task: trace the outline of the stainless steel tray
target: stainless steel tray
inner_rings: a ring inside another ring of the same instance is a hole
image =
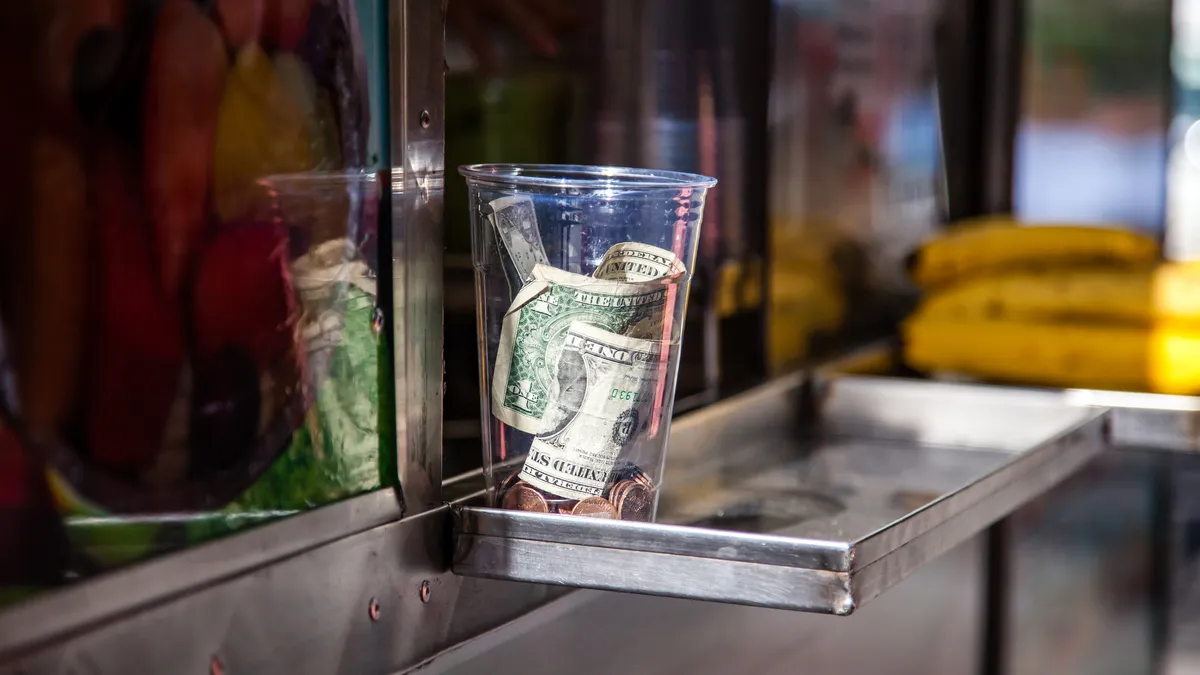
[[[1200,451],[1200,397],[1117,391],[1069,389],[1060,391],[1063,400],[1070,404],[1110,410],[1110,441],[1114,446],[1165,451],[1192,452]]]
[[[1071,405],[1057,393],[884,378],[838,376],[816,385],[798,375],[684,418],[673,427],[666,489],[656,524],[598,520],[463,506],[455,509],[453,571],[462,575],[668,596],[843,615],[850,613],[927,562],[995,522],[1073,473],[1105,448],[1105,410]]]
[[[1174,395],[1127,391],[1072,388],[1027,387],[1008,385],[992,385],[998,388],[1002,387],[1023,396],[1044,397],[1051,393],[1068,405],[1109,410],[1109,441],[1114,447],[1157,451],[1200,452],[1200,396]],[[855,371],[865,367],[878,376],[913,382],[912,374],[902,373],[896,369],[902,358],[897,344],[889,340],[868,345],[828,364],[812,375],[815,381],[820,381],[830,373]],[[920,380],[948,387],[958,387],[969,381],[961,378],[954,382],[935,380]],[[967,386],[989,386],[973,383]]]

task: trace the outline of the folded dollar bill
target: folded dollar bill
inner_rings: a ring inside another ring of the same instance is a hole
[[[546,426],[543,419],[561,351],[564,347],[568,330],[576,323],[584,323],[620,335],[643,339],[660,339],[672,281],[659,279],[637,282],[618,282],[598,279],[535,264],[532,281],[520,290],[504,317],[494,370],[491,391],[493,414],[504,423],[531,434],[543,433]]]
[[[660,360],[666,357],[668,347],[664,342],[626,337],[583,322],[573,322],[568,328],[558,362],[550,398],[544,410],[542,434],[535,438],[519,476],[522,480],[548,493],[571,499],[583,499],[602,496],[620,455],[647,428],[654,403]]]
[[[532,198],[526,195],[514,195],[499,198],[489,202],[491,212],[488,217],[522,281],[527,282],[533,279],[533,266],[549,264],[542,242]]]
[[[625,242],[614,245],[606,252],[592,276],[596,278],[618,281],[644,281],[678,276],[686,271],[682,261],[674,253],[651,245],[635,242]]]

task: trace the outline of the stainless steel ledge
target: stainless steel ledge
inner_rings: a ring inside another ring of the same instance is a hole
[[[1200,396],[1171,395],[1142,392],[1090,389],[999,386],[930,380],[923,380],[927,396],[946,388],[960,392],[1008,391],[1010,397],[1046,402],[1052,407],[1063,404],[1109,411],[1109,441],[1114,447],[1141,450],[1180,452],[1200,452]],[[812,377],[817,384],[831,373],[853,368],[860,362],[875,364],[896,364],[902,360],[897,345],[886,341],[869,345],[856,353],[828,364]],[[897,386],[907,387],[913,380],[907,376],[894,374],[877,379],[895,381]]]
[[[564,589],[457,577],[447,572],[444,549],[448,506],[382,525],[336,541],[284,550],[257,547],[290,534],[304,539],[297,527],[325,509],[84,583],[38,598],[0,614],[0,674],[85,673],[284,673],[291,675],[340,673],[391,674],[415,668],[437,655],[495,629],[566,593]]]
[[[0,673],[138,672],[149,673],[209,672],[214,659],[229,673],[393,673],[408,670],[582,586],[845,614],[868,601],[928,561],[1051,486],[1101,450],[1103,410],[1071,406],[1059,394],[843,377],[813,390],[798,376],[778,381],[675,421],[660,526],[598,522],[462,509],[455,528],[447,506],[401,520],[396,495],[380,491],[46,594],[0,613]],[[457,528],[457,571],[483,576],[544,582],[533,584],[450,574],[448,533]],[[815,423],[801,424],[806,405],[818,408]],[[454,489],[467,501],[475,491],[466,480]]]
[[[1110,410],[1111,426],[1110,440],[1115,446],[1166,451],[1187,452],[1200,452],[1200,397],[1099,390],[1063,390],[1062,395],[1067,403]]]
[[[23,603],[0,612],[0,673],[9,658],[155,605],[218,585],[227,580],[297,555],[327,547],[333,543],[400,519],[402,510],[396,494],[388,490],[382,490],[267,525],[189,550],[140,564],[37,596]]]
[[[736,464],[720,465],[698,486],[668,484],[660,524],[628,523],[469,507],[456,508],[453,571],[462,575],[629,592],[843,615],[851,612],[928,562],[1069,476],[1105,448],[1105,411],[1071,406],[1055,395],[998,388],[844,376],[827,381],[817,392],[817,418],[807,431],[778,419],[742,439],[742,444],[772,448],[767,466],[744,461],[753,448],[690,447],[683,455],[736,458]],[[740,428],[763,411],[762,392],[753,392],[678,421],[680,439],[728,439],[722,427]],[[773,401],[800,401],[803,378],[770,385]],[[787,419],[796,422],[800,412],[793,409]]]

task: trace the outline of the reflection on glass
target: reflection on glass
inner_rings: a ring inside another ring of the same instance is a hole
[[[777,371],[887,330],[884,326],[905,311],[906,278],[902,257],[933,230],[938,218],[935,188],[940,157],[933,61],[933,32],[937,9],[933,2],[863,1],[824,3],[775,0],[774,53],[768,126],[770,138],[769,253],[769,363]]]
[[[215,3],[51,0],[0,5],[0,78],[22,97],[3,107],[4,179],[0,184],[0,418],[8,431],[0,430],[0,557],[0,589],[46,585],[125,563],[392,483],[394,471],[381,453],[380,395],[379,314],[376,305],[378,186],[372,143],[368,64],[355,0],[249,0]],[[11,559],[40,560],[38,575]]]

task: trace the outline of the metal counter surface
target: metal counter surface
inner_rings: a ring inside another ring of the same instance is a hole
[[[817,393],[814,432],[772,434],[768,426],[742,443],[786,449],[792,460],[763,467],[743,478],[722,470],[723,483],[708,482],[686,499],[687,486],[668,491],[662,522],[655,524],[591,519],[473,507],[456,508],[453,571],[464,575],[846,615],[919,568],[1074,473],[1105,447],[1103,411],[1066,405],[1032,393],[1018,397],[1006,389],[848,376],[831,380]],[[759,411],[764,392],[755,392],[722,402],[708,411],[708,433],[727,425],[741,426]],[[792,378],[793,389],[804,388],[805,379]]]
[[[953,549],[851,616],[834,620],[821,615],[734,605],[596,591],[578,591],[461,648],[439,656],[419,671],[423,675],[556,675],[568,671],[574,675],[605,675],[622,672],[655,675],[702,673],[709,675],[840,675],[866,673],[894,675],[960,675],[979,672],[983,608],[982,539],[977,537]]]
[[[847,610],[879,594],[1072,471],[1101,449],[1102,411],[1047,407],[1054,394],[1012,396],[1005,390],[848,378],[810,392],[802,375],[779,380],[674,422],[668,477],[674,487],[664,495],[662,518],[677,523],[708,519],[709,529],[670,543],[676,549],[711,541],[736,544],[719,559],[685,550],[698,565],[773,568],[776,586],[757,585],[761,605],[771,605],[786,593],[808,607]],[[449,505],[401,519],[396,495],[381,491],[49,593],[0,613],[0,673],[144,672],[389,673],[419,667],[568,593],[568,588],[458,576],[449,572]],[[749,510],[758,526],[794,534],[770,537],[718,530],[745,517],[730,508],[750,494],[765,501]],[[614,570],[629,560],[690,557],[655,553],[636,541],[601,549]],[[813,406],[826,415],[808,444],[762,442],[772,438],[799,438]],[[1000,425],[985,414],[1002,400],[1020,415]],[[881,405],[870,398],[888,390],[886,413],[863,420],[860,408]],[[446,488],[467,503],[479,495],[465,480]],[[852,532],[840,545],[795,538],[797,532],[820,537]],[[721,589],[722,576],[686,578]],[[802,557],[810,567],[779,565]],[[858,434],[853,442],[834,441],[849,431]],[[563,520],[558,537],[579,521]],[[766,610],[739,609],[726,617]],[[629,600],[637,607],[660,600]],[[669,530],[679,525],[645,525]]]

